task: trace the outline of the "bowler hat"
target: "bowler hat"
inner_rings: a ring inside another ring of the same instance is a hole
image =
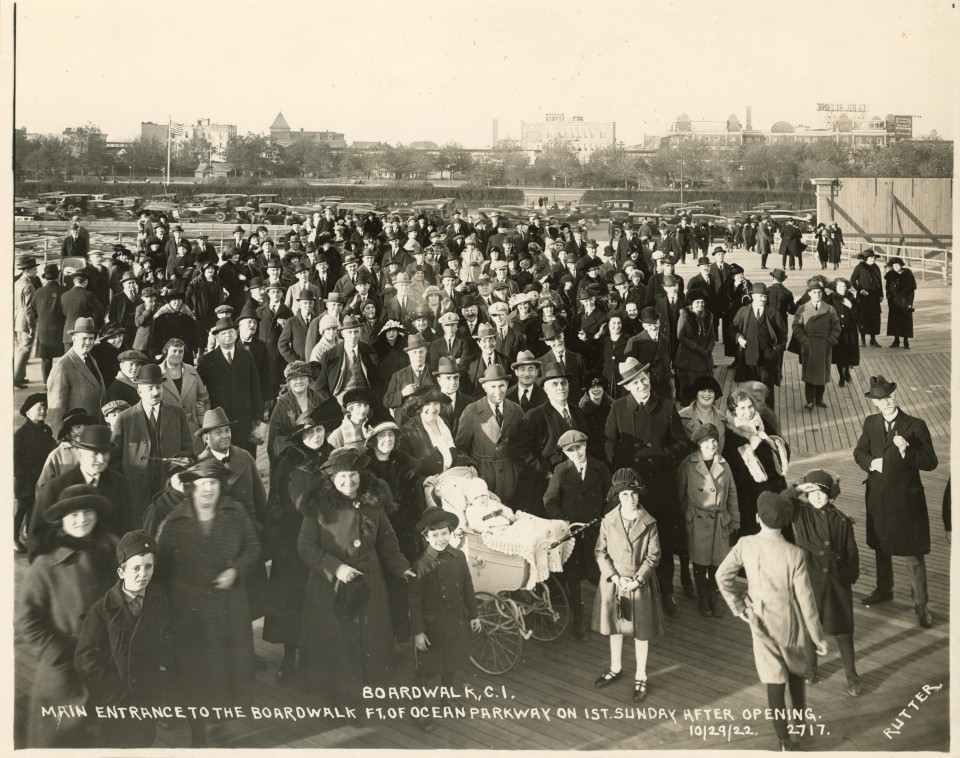
[[[716,426],[711,423],[699,425],[691,434],[690,438],[693,443],[698,445],[702,440],[710,438],[719,441],[719,432]]]
[[[33,393],[27,397],[21,406],[19,411],[20,415],[26,417],[27,412],[35,405],[39,403],[47,403],[47,393]]]
[[[73,329],[68,330],[68,334],[71,335],[82,333],[96,335],[97,331],[94,320],[93,318],[86,317],[83,317],[76,319],[75,324]]]
[[[363,452],[353,448],[340,448],[333,451],[326,462],[322,465],[321,470],[330,476],[346,471],[358,471],[366,468],[371,460]]]
[[[483,374],[477,381],[481,384],[485,384],[489,382],[502,381],[509,381],[510,375],[503,366],[496,364],[497,365],[487,366]]]
[[[697,259],[697,266],[706,265],[711,265],[710,258],[706,256],[702,256]]]
[[[108,453],[116,449],[116,445],[111,442],[111,431],[108,426],[97,424],[90,424],[85,427],[78,440],[73,443],[75,447],[93,452]]]
[[[216,334],[220,332],[236,328],[233,321],[227,318],[222,318],[217,320],[214,326],[211,330],[212,333]]]
[[[643,308],[640,313],[641,322],[645,324],[659,324],[659,317],[653,307],[649,306]]]
[[[781,282],[788,278],[786,272],[782,269],[776,268],[770,272],[770,276],[775,280]]]
[[[767,286],[763,283],[753,283],[751,286],[749,291],[751,295],[755,294],[760,295],[767,295]]]
[[[869,399],[884,399],[893,393],[897,388],[897,382],[888,382],[882,375],[870,376],[870,387],[869,391],[864,393],[864,396]]]
[[[121,566],[129,559],[136,556],[147,554],[156,554],[157,550],[157,544],[155,539],[149,534],[142,530],[136,530],[125,533],[117,546],[116,553],[118,562]]]
[[[722,246],[716,246],[712,252],[712,255],[715,255],[719,253],[727,253],[726,249]]]
[[[554,361],[543,366],[543,373],[538,379],[538,383],[542,386],[547,380],[565,378],[569,381],[573,375],[566,371],[563,365]]]
[[[791,525],[794,521],[796,505],[794,501],[787,497],[771,492],[762,492],[759,497],[757,503],[758,514],[763,524],[772,529],[782,529]]]
[[[578,430],[572,429],[563,433],[557,441],[557,447],[562,450],[574,445],[586,443],[588,439],[587,435]]]
[[[297,298],[298,301],[304,301],[315,302],[317,298],[316,294],[312,290],[308,289],[303,289],[299,294]]]
[[[55,263],[50,263],[45,265],[43,271],[42,278],[48,280],[54,280],[58,279],[59,275],[59,268]]]
[[[96,487],[85,484],[75,484],[62,490],[57,501],[47,507],[43,515],[46,521],[53,523],[59,522],[68,514],[80,511],[93,510],[99,515],[110,511],[112,507],[111,501],[102,495]]]
[[[247,319],[257,321],[259,322],[259,316],[255,310],[251,308],[245,308],[236,319],[236,323],[239,327],[240,322]]]
[[[161,384],[167,380],[163,373],[162,368],[156,364],[147,364],[142,367],[138,373],[137,377],[134,381],[136,384],[153,385]]]
[[[437,370],[433,372],[433,376],[456,375],[460,373],[456,361],[447,357],[441,357],[438,362]]]
[[[454,513],[450,512],[438,507],[431,507],[426,510],[417,523],[415,527],[416,531],[421,534],[430,529],[436,529],[447,526],[452,533],[459,525],[459,517]]]
[[[619,386],[623,386],[634,380],[640,373],[649,373],[650,364],[641,365],[637,359],[629,355],[624,362],[618,364],[618,369],[621,379],[618,383]]]

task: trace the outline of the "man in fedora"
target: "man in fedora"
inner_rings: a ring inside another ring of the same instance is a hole
[[[517,444],[519,462],[523,470],[525,484],[530,484],[529,489],[525,488],[526,499],[518,498],[518,506],[542,515],[543,496],[552,472],[564,459],[564,454],[558,446],[558,440],[567,432],[573,430],[588,435],[589,427],[585,414],[570,397],[570,376],[560,364],[549,363],[543,366],[543,373],[538,382],[544,391],[547,401],[529,409],[523,416]],[[593,456],[603,456],[603,441],[592,440],[590,446]]]
[[[500,353],[507,356],[512,360],[516,360],[519,353],[525,346],[525,338],[522,332],[510,325],[508,320],[510,309],[506,303],[500,302],[495,302],[488,308],[488,315],[492,325],[496,331],[495,349]]]
[[[108,322],[118,324],[124,328],[125,333],[124,348],[132,345],[134,335],[136,331],[135,317],[137,307],[143,302],[138,294],[137,280],[132,271],[127,271],[119,279],[121,290],[120,294],[115,293],[110,302],[107,318]]]
[[[548,401],[547,395],[537,381],[542,363],[537,360],[532,352],[525,349],[518,354],[515,361],[510,365],[517,382],[508,389],[507,399],[517,403],[525,413],[531,409]]]
[[[24,256],[19,263],[21,274],[15,282],[14,301],[15,362],[13,383],[19,390],[28,386],[26,379],[26,368],[33,346],[37,325],[37,312],[35,302],[36,289],[31,281],[37,270],[36,260],[31,256]]]
[[[443,356],[439,361],[437,369],[432,372],[440,392],[450,400],[450,404],[442,403],[440,409],[440,414],[446,423],[452,434],[456,434],[460,419],[465,409],[474,402],[473,398],[460,390],[461,372],[457,365],[456,361]]]
[[[787,217],[780,231],[781,237],[779,252],[782,258],[781,268],[786,268],[789,257],[790,268],[792,271],[795,267],[795,258],[796,260],[796,267],[802,270],[802,253],[806,250],[807,246],[803,242],[801,233],[798,227],[794,224],[793,220]]]
[[[508,374],[511,361],[508,357],[495,349],[496,335],[495,329],[490,324],[481,324],[478,329],[474,338],[479,348],[479,353],[470,362],[465,373],[465,391],[477,398],[483,397],[486,393],[480,382],[480,378],[484,375],[487,369],[493,366],[501,366]]]
[[[230,473],[225,486],[225,493],[236,502],[244,506],[253,524],[261,531],[265,519],[266,493],[253,456],[246,450],[232,444],[232,428],[237,424],[228,418],[222,408],[215,408],[204,413],[201,426],[193,435],[202,440],[205,446],[198,456],[198,460],[214,458],[224,465]]]
[[[582,394],[582,390],[580,381],[586,370],[584,361],[581,355],[567,348],[562,322],[555,320],[544,325],[542,331],[542,339],[549,349],[539,357],[542,364],[557,363],[563,366],[570,379],[570,388],[571,402],[578,403]]]
[[[131,489],[131,506],[136,526],[140,527],[147,507],[153,498],[165,488],[168,475],[160,459],[194,454],[194,448],[186,415],[178,405],[163,403],[163,385],[166,380],[159,365],[149,364],[141,368],[135,381],[140,402],[120,413],[114,425],[112,440],[119,454],[111,463],[112,467],[128,478]]]
[[[462,371],[466,370],[477,351],[476,343],[469,343],[460,335],[460,318],[456,313],[449,311],[441,314],[437,321],[443,334],[432,342],[428,351],[428,363],[435,371],[438,366],[440,359],[445,357],[454,360]]]
[[[455,435],[455,443],[458,450],[473,461],[479,474],[491,490],[505,503],[512,504],[520,473],[518,465],[516,444],[523,413],[518,404],[506,399],[506,393],[510,377],[503,365],[490,365],[477,380],[486,395],[465,408]]]
[[[287,363],[305,360],[308,355],[305,350],[307,332],[313,319],[314,307],[316,300],[316,294],[311,290],[302,290],[297,298],[297,309],[295,315],[284,324],[279,341],[279,352]]]
[[[59,280],[59,267],[52,263],[44,266],[42,277],[44,283],[34,294],[34,304],[37,314],[36,339],[36,354],[41,362],[41,380],[46,383],[53,365],[53,359],[61,357],[66,350],[63,339],[65,323],[65,315],[62,308],[62,296],[68,290]]]
[[[266,406],[271,410],[277,396],[268,347],[256,334],[259,327],[259,317],[254,309],[245,308],[236,319],[238,334],[237,345],[251,353],[258,372],[261,389],[262,399]],[[277,389],[280,381],[276,381]]]
[[[380,398],[385,388],[378,357],[375,348],[371,345],[360,340],[363,323],[354,316],[346,316],[338,330],[342,341],[325,352],[321,360],[320,375],[317,381],[319,387],[338,399],[349,389],[365,389],[370,391],[374,398]]]
[[[96,337],[96,328],[93,318],[79,318],[68,331],[72,343],[61,360],[54,365],[47,380],[48,408],[47,423],[58,432],[65,412],[71,408],[87,408],[97,416],[105,400],[105,380],[90,354]]]
[[[661,319],[653,307],[646,307],[641,310],[640,317],[643,332],[629,339],[624,350],[624,356],[635,358],[637,362],[648,367],[653,393],[669,400],[673,398],[673,387],[671,383],[671,349],[669,337],[663,330]]]
[[[793,335],[799,346],[802,379],[804,386],[806,402],[803,409],[810,411],[816,405],[822,408],[827,408],[824,398],[825,384],[832,382],[832,349],[839,341],[841,330],[840,320],[835,308],[824,300],[824,284],[819,278],[812,278],[808,283],[806,295],[810,299],[799,307],[793,322]]]
[[[783,283],[788,277],[784,269],[776,268],[769,273],[774,282],[767,286],[767,303],[770,308],[780,314],[786,325],[788,315],[795,315],[797,307],[794,295]]]
[[[232,320],[220,319],[212,329],[218,346],[202,356],[197,365],[197,371],[208,390],[211,407],[221,407],[228,416],[236,421],[236,440],[238,445],[255,457],[257,444],[249,439],[255,423],[261,420],[263,413],[263,398],[258,371],[251,353],[237,345],[238,332]]]
[[[927,629],[932,625],[928,602],[925,556],[930,550],[930,531],[926,500],[920,472],[937,469],[938,460],[927,425],[919,418],[908,415],[898,407],[896,395],[897,384],[878,375],[870,377],[870,389],[865,395],[879,412],[864,419],[862,433],[854,452],[854,460],[866,473],[867,543],[875,551],[877,586],[862,602],[868,606],[892,600],[894,583],[892,556],[904,556],[907,562],[912,596],[919,625]]]
[[[764,283],[756,283],[750,288],[751,304],[741,307],[733,319],[732,329],[739,348],[735,360],[734,382],[759,381],[768,387],[767,404],[772,408],[776,408],[774,396],[775,387],[780,385],[783,355],[787,344],[787,327],[780,313],[768,305],[768,289]]]
[[[105,313],[105,309],[95,295],[88,289],[89,275],[85,269],[80,269],[67,276],[72,282],[72,286],[61,296],[61,307],[65,318],[63,338],[65,350],[69,350],[71,339],[68,332],[79,318],[91,318],[97,328],[102,324]]]
[[[99,494],[107,498],[112,506],[109,512],[103,515],[103,520],[110,532],[119,537],[134,526],[134,516],[131,506],[131,489],[129,480],[119,472],[109,467],[116,446],[112,444],[110,428],[102,425],[92,425],[85,427],[79,438],[73,444],[76,449],[77,463],[38,488],[34,507],[30,515],[27,539],[28,556],[31,560],[46,547],[48,539],[56,528],[46,520],[46,510],[59,500],[62,492],[73,485],[88,485],[96,488]]]
[[[672,401],[654,394],[648,365],[642,365],[631,355],[618,368],[621,378],[620,385],[625,387],[630,394],[614,401],[605,425],[606,457],[612,469],[632,468],[639,473],[650,493],[650,502],[642,504],[657,521],[661,547],[661,557],[657,572],[662,604],[665,612],[672,617],[679,617],[679,610],[673,596],[674,554],[683,548],[684,532],[679,510],[676,480],[678,463],[692,450],[681,419]]]
[[[427,365],[427,359],[428,345],[422,334],[414,334],[408,338],[407,344],[403,349],[407,354],[409,363],[391,376],[383,401],[384,407],[394,412],[401,407],[403,400],[402,389],[408,385],[412,385],[418,389],[436,384]]]

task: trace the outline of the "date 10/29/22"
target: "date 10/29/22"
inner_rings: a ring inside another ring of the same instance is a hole
[[[699,737],[705,741],[710,738],[717,737],[730,741],[733,737],[746,736],[754,736],[759,733],[750,725],[716,724],[690,724],[689,729],[690,736]],[[788,726],[789,734],[801,737],[808,736],[825,736],[829,734],[826,730],[826,725],[821,723],[817,724],[802,724],[792,724]]]

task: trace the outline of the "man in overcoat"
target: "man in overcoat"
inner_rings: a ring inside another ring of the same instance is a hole
[[[89,276],[87,270],[80,270],[72,273],[72,287],[62,294],[60,301],[64,319],[64,330],[62,338],[65,350],[69,350],[71,339],[69,330],[79,318],[91,318],[97,328],[102,324],[105,313],[105,309],[97,298],[88,288]]]
[[[368,389],[376,400],[375,406],[380,406],[385,387],[376,350],[372,345],[360,341],[362,322],[354,316],[346,316],[338,330],[342,341],[325,352],[322,357],[318,386],[321,390],[325,387],[329,394],[340,399],[348,389]]]
[[[263,412],[263,403],[258,371],[251,353],[237,346],[237,330],[230,319],[220,319],[212,330],[217,341],[217,347],[203,355],[197,365],[197,370],[209,393],[211,407],[221,407],[228,417],[236,421],[235,436],[238,445],[255,457],[257,445],[250,441],[250,435],[255,423],[261,420]]]
[[[283,327],[279,341],[279,351],[287,364],[306,360],[308,356],[305,352],[306,334],[313,318],[314,306],[317,297],[312,290],[303,290],[296,299],[297,311],[293,317],[287,319]]]
[[[827,408],[823,398],[825,385],[831,381],[832,367],[832,349],[839,341],[841,330],[840,319],[834,308],[823,300],[823,283],[815,278],[808,283],[807,292],[810,299],[799,308],[793,323],[793,334],[796,338],[800,351],[801,375],[804,385],[806,402],[804,406],[805,410],[812,410],[815,402],[818,407]]]
[[[437,369],[432,372],[440,392],[451,400],[450,404],[441,404],[440,413],[452,434],[456,434],[460,419],[467,407],[475,400],[460,390],[461,373],[457,366],[456,362],[449,358],[441,358]]]
[[[118,451],[110,465],[129,480],[131,489],[130,503],[135,527],[140,528],[147,507],[155,496],[164,490],[170,473],[161,459],[194,455],[194,447],[185,413],[179,406],[162,402],[164,378],[160,366],[151,364],[141,368],[135,381],[140,402],[120,414],[113,428],[112,441]]]
[[[789,256],[790,269],[793,270],[795,267],[794,263],[796,258],[796,267],[802,270],[802,254],[807,246],[803,243],[801,231],[795,225],[792,219],[787,218],[781,231],[781,241],[779,251],[782,258],[781,268],[786,268]]]
[[[932,624],[928,601],[925,556],[930,550],[930,533],[926,499],[920,472],[937,469],[938,460],[927,425],[923,420],[907,414],[898,407],[896,395],[897,384],[879,375],[870,378],[870,390],[864,394],[879,411],[865,419],[861,436],[854,451],[854,460],[866,473],[867,543],[876,553],[877,588],[862,600],[868,606],[893,599],[894,580],[891,556],[906,556],[912,595],[918,621],[922,627],[929,628]]]
[[[632,468],[640,474],[651,495],[648,509],[657,522],[661,547],[661,559],[657,568],[658,582],[664,611],[673,618],[679,617],[679,609],[673,596],[674,554],[684,549],[684,535],[676,488],[677,465],[692,449],[677,411],[671,401],[651,392],[650,365],[643,365],[630,355],[620,366],[621,384],[630,394],[613,402],[605,428],[607,459],[613,469]]]
[[[780,385],[781,379],[782,356],[787,344],[787,327],[780,313],[767,304],[768,292],[765,284],[757,283],[751,286],[751,304],[740,308],[732,321],[732,330],[739,347],[736,358],[735,382],[759,381],[768,387],[767,404],[775,408],[774,388]]]
[[[66,317],[61,306],[61,297],[67,290],[59,280],[59,270],[56,264],[46,264],[42,276],[44,283],[35,293],[34,302],[37,313],[37,342],[36,355],[41,359],[41,375],[45,384],[53,367],[53,359],[63,356],[65,350],[63,335]]]
[[[486,396],[477,400],[466,408],[461,418],[455,434],[455,444],[458,450],[474,462],[480,476],[492,491],[505,503],[511,504],[521,471],[518,465],[516,445],[523,413],[519,406],[505,398],[510,376],[502,365],[493,365],[486,369],[479,382]]]
[[[581,641],[588,641],[589,636],[584,619],[581,598],[581,581],[585,579],[596,581],[599,577],[599,569],[594,553],[599,527],[599,520],[604,516],[607,493],[611,486],[611,472],[605,463],[587,454],[587,434],[577,430],[568,430],[557,439],[556,446],[564,457],[553,469],[543,500],[546,518],[586,524],[597,519],[598,523],[577,534],[573,552],[566,562],[561,576],[573,613],[570,635]]]
[[[78,318],[68,333],[72,344],[63,357],[52,368],[47,383],[48,405],[47,422],[58,435],[65,412],[71,408],[86,408],[96,417],[100,416],[99,410],[105,402],[106,383],[90,354],[93,347],[97,331],[92,318]]]

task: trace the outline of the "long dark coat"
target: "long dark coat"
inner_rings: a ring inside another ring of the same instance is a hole
[[[845,298],[835,293],[828,298],[830,304],[836,312],[840,321],[841,331],[839,340],[832,352],[832,364],[839,366],[859,366],[860,360],[860,346],[858,336],[858,302],[849,292]],[[850,302],[849,307],[844,301]]]
[[[64,338],[66,317],[61,305],[61,297],[67,289],[56,280],[49,280],[35,292],[34,302],[37,312],[37,346],[36,351],[37,357],[49,359],[60,357],[64,352]]]
[[[737,346],[734,381],[739,382],[759,380],[779,387],[782,379],[782,369],[783,353],[787,345],[787,327],[779,312],[769,307],[763,308],[762,323],[757,318],[752,304],[741,308],[734,317],[730,326],[730,330]],[[747,343],[746,347],[740,349],[735,339],[739,336],[743,336]]]
[[[217,348],[203,355],[197,365],[197,371],[209,394],[211,407],[223,409],[228,418],[237,422],[233,429],[233,443],[249,450],[248,440],[254,423],[261,419],[263,411],[259,374],[251,353],[235,346],[232,364],[228,363],[221,349]]]
[[[547,518],[583,523],[603,518],[607,505],[605,498],[611,486],[611,473],[604,461],[588,456],[584,479],[580,477],[573,462],[567,459],[556,467],[549,482],[543,500]],[[572,552],[563,567],[564,577],[575,580],[589,579],[595,582],[600,574],[595,556],[595,549],[600,527],[598,523],[577,534]]]
[[[664,627],[658,583],[655,572],[661,558],[661,548],[658,536],[659,526],[653,516],[641,508],[636,519],[630,522],[623,522],[619,505],[605,516],[601,522],[595,550],[596,561],[599,565],[600,577],[592,617],[592,630],[604,635],[623,634],[637,639],[648,640],[663,633]],[[613,574],[637,578],[642,584],[629,595],[629,618],[618,619],[616,609],[617,589],[611,581]]]
[[[440,553],[428,546],[411,567],[418,576],[409,583],[408,605],[411,630],[413,634],[425,633],[430,644],[426,651],[416,651],[416,665],[419,672],[425,675],[450,673],[468,667],[471,643],[469,621],[478,617],[477,605],[471,575],[464,554],[459,550],[449,546]]]
[[[749,445],[749,436],[741,429],[731,424],[727,426],[722,456],[729,465],[737,493],[738,508],[740,512],[740,534],[753,534],[759,532],[759,526],[756,522],[757,508],[757,500],[762,492],[780,493],[786,486],[785,478],[778,474],[774,463],[776,454],[766,442],[762,442],[754,452],[766,472],[767,480],[763,482],[757,482],[752,475],[739,450],[743,445]],[[768,435],[773,433],[765,424],[765,431]]]
[[[822,302],[818,310],[814,310],[812,303],[808,302],[798,310],[793,323],[793,334],[796,338],[800,348],[801,378],[806,383],[823,386],[831,382],[832,349],[838,344],[841,332],[840,320],[835,310],[827,302]]]
[[[899,410],[890,433],[886,433],[883,417],[878,413],[865,418],[862,434],[854,451],[854,460],[866,473],[867,542],[869,547],[891,555],[920,556],[930,552],[930,533],[926,499],[920,471],[931,471],[937,468],[938,461],[926,423]],[[909,445],[903,458],[892,440],[897,433],[903,436]],[[869,471],[870,463],[875,457],[883,460],[883,473]]]
[[[588,453],[595,458],[603,459],[604,453],[604,441],[602,436],[591,435],[591,430],[585,415],[576,403],[568,403],[572,424],[567,424],[562,415],[548,401],[527,411],[522,418],[517,446],[519,461],[524,473],[543,481],[559,465],[568,459],[557,446],[558,439],[566,432],[572,429],[588,435]]]
[[[682,398],[686,388],[699,376],[712,376],[714,371],[712,352],[716,342],[714,318],[713,314],[706,308],[699,316],[688,307],[681,312],[677,327],[677,347],[674,359],[674,364],[677,374],[677,395]]]
[[[913,273],[909,269],[903,268],[899,274],[892,270],[886,273],[886,296],[889,311],[887,329],[887,336],[913,338],[913,308],[915,292],[917,287]]]
[[[270,309],[268,304],[264,303],[256,309],[259,319],[258,336],[266,345],[270,370],[271,384],[269,390],[261,388],[261,392],[265,398],[275,398],[278,392],[279,385],[283,380],[283,373],[287,363],[279,351],[279,341],[283,328],[279,322],[293,317],[293,312],[286,305],[280,304],[275,315]]]
[[[41,707],[86,705],[88,697],[74,666],[74,655],[84,616],[99,597],[103,595],[115,581],[115,554],[116,538],[98,527],[88,549],[81,550],[61,544],[36,559],[24,579],[15,627],[19,638],[29,646],[38,660],[33,676],[26,744],[32,748],[84,746],[84,736],[77,729],[84,723],[79,719],[66,719],[58,724],[57,718],[41,717]]]
[[[681,420],[672,402],[652,394],[642,407],[631,394],[614,402],[608,417],[605,428],[607,458],[613,470],[626,467],[637,470],[650,493],[649,512],[656,519],[660,543],[664,550],[672,551],[683,546],[684,538],[675,482],[675,477],[678,464],[692,449]]]
[[[878,265],[870,265],[862,262],[855,267],[850,279],[851,287],[857,292],[858,310],[858,325],[862,334],[879,334],[881,326],[881,307],[884,294],[884,287],[883,276]]]
[[[174,639],[173,619],[165,592],[159,585],[152,583],[145,590],[140,614],[135,618],[128,609],[120,579],[92,607],[84,619],[74,659],[76,667],[95,705],[134,705],[143,706],[162,705],[165,700],[165,676],[160,667],[172,672],[174,657]]]
[[[298,504],[321,476],[320,469],[333,449],[325,442],[318,451],[310,450],[299,444],[287,446],[272,469],[267,515],[264,525],[263,538],[266,557],[272,559],[268,585],[270,602],[264,619],[263,639],[270,643],[299,644],[304,597],[309,571],[299,556],[297,547],[303,520]]]
[[[806,504],[797,509],[793,527],[795,544],[804,550],[807,568],[824,632],[831,635],[852,634],[854,630],[854,616],[852,586],[859,578],[859,556],[851,519],[830,504],[821,509]]]
[[[604,449],[603,455],[594,456],[606,461],[605,446],[605,429],[606,421],[613,403],[613,398],[605,393],[599,404],[594,403],[589,397],[588,393],[585,393],[578,403],[579,408],[583,411],[587,424],[587,431],[588,439],[599,439]]]
[[[13,434],[13,465],[14,483],[13,490],[15,498],[33,504],[35,493],[35,487],[49,454],[57,445],[50,427],[44,423],[37,424],[29,420],[25,421]]]
[[[61,308],[64,315],[64,322],[61,341],[66,345],[71,344],[71,337],[68,333],[74,326],[77,319],[83,317],[89,317],[94,319],[94,323],[99,328],[102,324],[106,309],[89,289],[78,286],[74,286],[61,294],[60,299]]]
[[[187,499],[176,507],[162,524],[158,544],[156,580],[166,590],[175,625],[175,684],[178,701],[184,705],[211,706],[228,702],[241,705],[250,700],[254,663],[253,637],[245,578],[260,557],[261,547],[256,530],[243,507],[221,494],[210,535],[205,536],[197,519],[192,501]],[[213,586],[215,578],[230,566],[237,570],[237,579],[229,589],[218,589]]]
[[[389,672],[393,648],[393,636],[382,566],[399,578],[410,565],[401,552],[386,512],[392,506],[390,489],[374,475],[361,471],[357,499],[352,502],[335,489],[329,477],[320,475],[312,495],[304,504],[304,518],[298,542],[298,551],[309,572],[304,602],[301,632],[300,667],[307,687],[322,694],[326,702],[341,704],[359,700],[362,684],[384,684]],[[344,562],[363,573],[369,590],[369,596],[356,618],[340,618],[335,609],[335,573]]]
[[[400,449],[410,455],[416,462],[418,471],[421,476],[426,477],[441,473],[444,469],[443,454],[433,444],[421,421],[418,413],[414,417],[405,419],[402,429],[402,434],[398,444]],[[457,457],[456,448],[451,448],[453,460]]]

